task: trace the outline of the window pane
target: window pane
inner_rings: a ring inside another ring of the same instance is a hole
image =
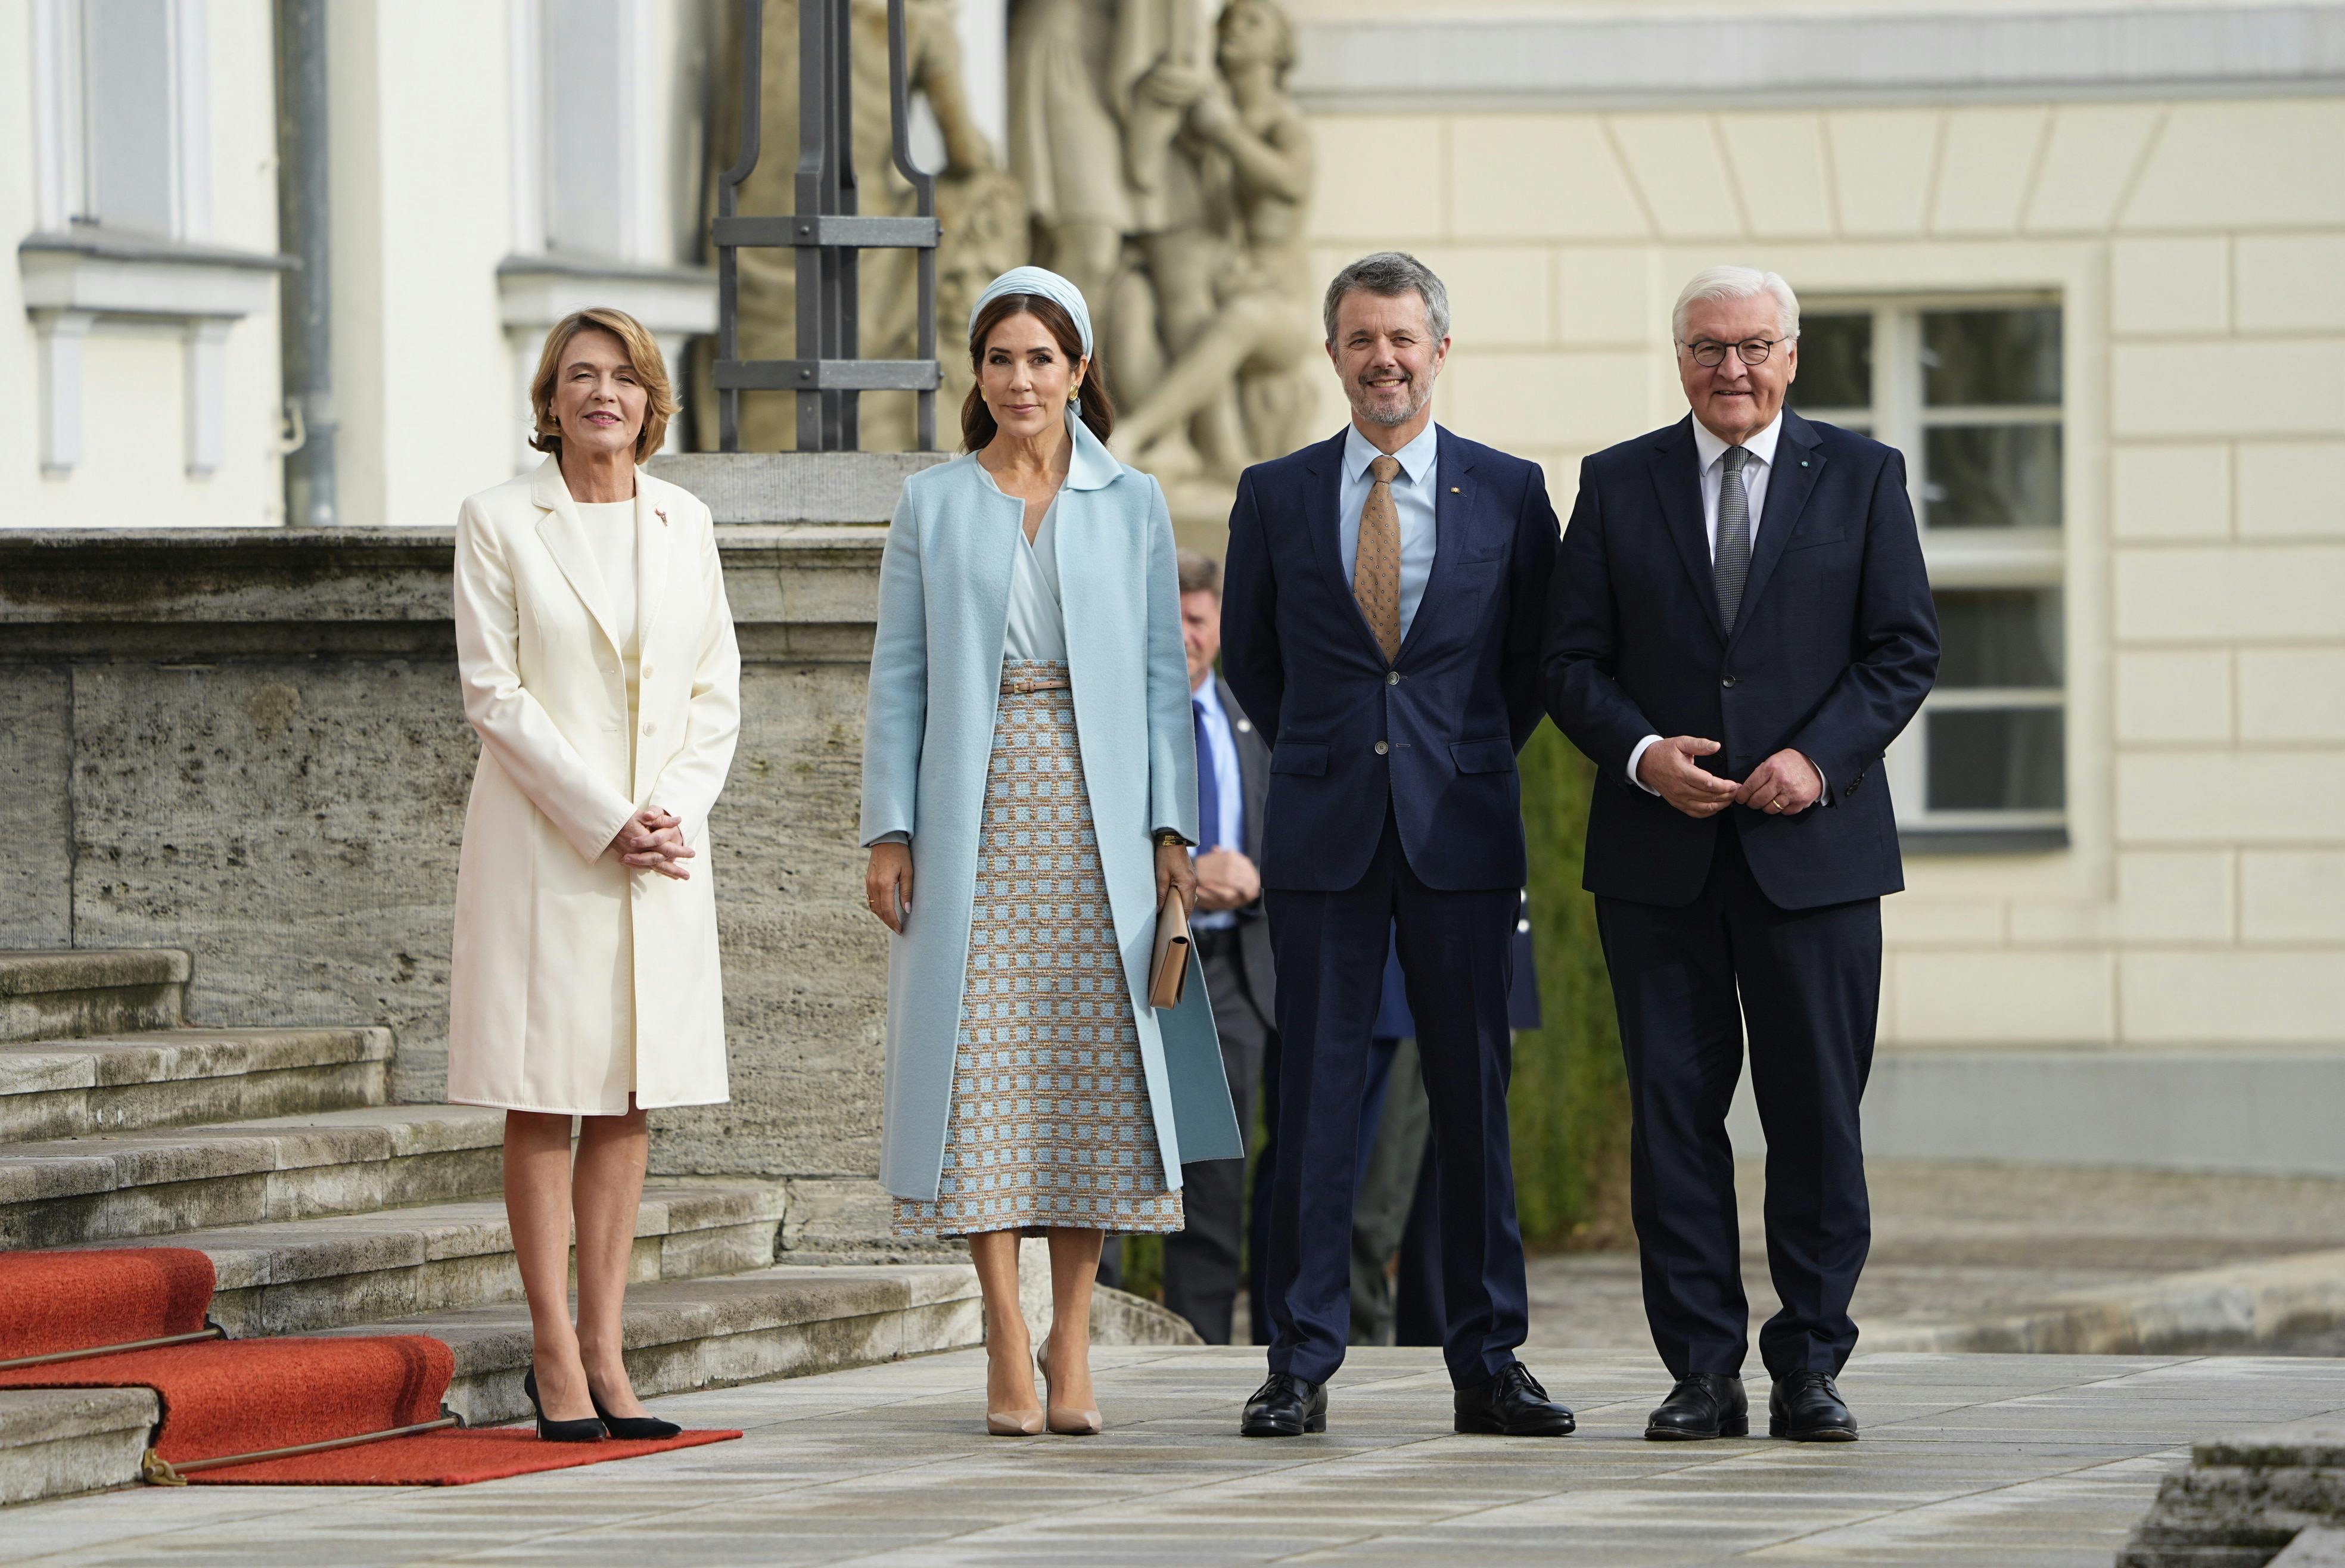
[[[627,30],[614,23],[607,0],[549,0],[544,11],[546,234],[551,250],[604,258],[624,258],[628,252],[619,163],[612,146],[614,138],[634,134],[624,119],[619,86],[624,74],[643,67],[622,57]]]
[[[1787,402],[1801,409],[1839,409],[1869,408],[1873,400],[1872,380],[1873,317],[1868,313],[1832,315],[1803,315],[1801,325],[1798,374],[1787,395]]]
[[[1934,594],[1941,630],[1942,655],[1937,684],[1942,687],[2056,688],[2063,683],[2063,592],[2053,589],[1939,590]]]
[[[88,5],[84,15],[85,88],[88,106],[88,215],[106,226],[165,235],[173,229],[172,27],[170,0],[108,0],[107,5]]]
[[[2059,709],[1961,710],[1926,713],[1928,804],[1933,811],[2059,809],[2065,804],[2063,715]]]
[[[1924,522],[1932,529],[1978,528],[2058,529],[2062,523],[2062,427],[2049,424],[1933,427],[1925,431]]]
[[[1923,314],[1923,357],[1926,403],[1931,406],[2056,404],[2061,400],[2062,376],[2059,308],[2051,306],[2022,309],[1931,311]]]

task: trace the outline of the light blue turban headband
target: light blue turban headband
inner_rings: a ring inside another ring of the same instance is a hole
[[[1046,268],[1029,265],[1010,269],[993,280],[976,301],[969,317],[969,331],[973,335],[980,314],[992,301],[1008,295],[1025,295],[1043,297],[1061,306],[1071,319],[1079,334],[1085,359],[1093,355],[1093,329],[1088,308],[1081,292],[1070,280]]]

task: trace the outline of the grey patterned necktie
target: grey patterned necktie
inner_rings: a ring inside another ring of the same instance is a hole
[[[1751,533],[1748,496],[1741,473],[1751,455],[1746,447],[1736,445],[1724,451],[1717,539],[1714,555],[1714,582],[1722,622],[1729,634],[1734,630],[1748,575],[1751,555]]]

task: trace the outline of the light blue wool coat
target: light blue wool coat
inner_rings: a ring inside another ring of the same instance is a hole
[[[890,937],[881,1185],[897,1197],[934,1200],[939,1185],[976,885],[978,845],[1005,647],[1011,575],[1024,511],[966,455],[909,479],[886,541],[868,693],[859,839],[866,846],[892,831],[910,835],[914,865],[912,909],[904,936]],[[1156,916],[1152,832],[1167,827],[1196,839],[1196,768],[1171,520],[1160,485],[1122,463],[1078,420],[1070,419],[1075,446],[1056,521],[1059,571],[1080,751],[1118,946],[1133,1003],[1152,1112],[1168,1183],[1178,1189],[1183,1161],[1242,1157],[1244,1151],[1202,975],[1193,958],[1182,1005],[1160,1013],[1145,1003]]]

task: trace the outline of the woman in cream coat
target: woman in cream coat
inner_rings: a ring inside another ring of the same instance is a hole
[[[464,709],[482,744],[466,819],[458,884],[450,1023],[450,1099],[506,1108],[504,1196],[536,1340],[528,1391],[543,1437],[567,1441],[672,1434],[675,1427],[645,1417],[621,1360],[621,1311],[647,1153],[646,1108],[722,1103],[727,1098],[722,998],[706,821],[732,762],[739,724],[738,656],[708,510],[688,492],[642,470],[676,407],[656,344],[637,321],[615,309],[576,312],[550,332],[532,389],[543,466],[464,501],[456,529],[455,619]],[[575,1216],[578,1318],[571,1323],[565,1286]],[[572,1117],[582,1118],[574,1167]]]

